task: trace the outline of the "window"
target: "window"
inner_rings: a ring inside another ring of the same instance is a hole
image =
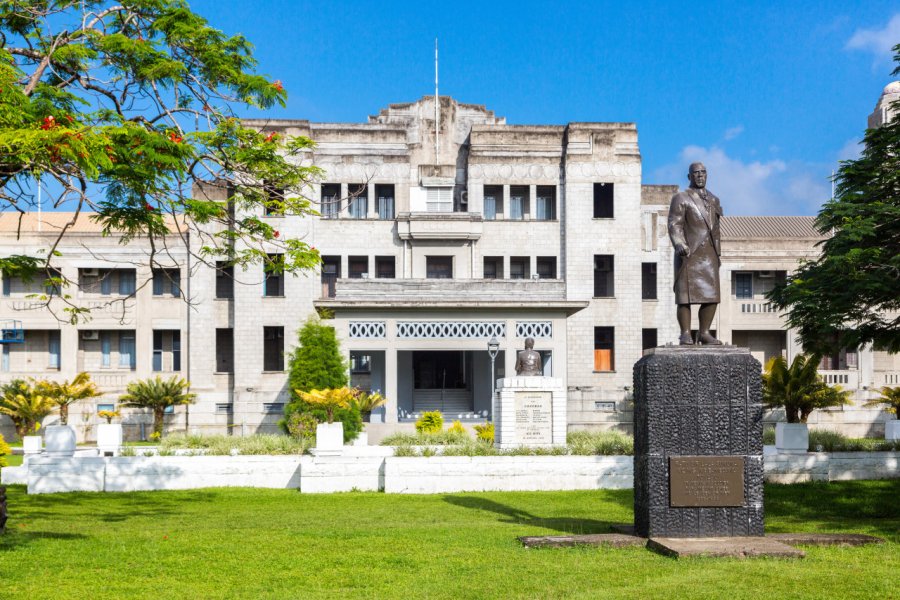
[[[115,404],[107,403],[103,403],[101,404],[97,404],[96,409],[98,413],[102,411],[113,412],[115,409]]]
[[[350,361],[351,367],[351,372],[356,373],[371,373],[371,356],[367,354],[361,354],[353,352],[355,353],[351,353]]]
[[[530,261],[529,257],[510,257],[510,279],[526,279],[530,277],[529,269],[530,265]]]
[[[264,297],[284,297],[284,254],[268,254],[267,259],[264,286]]]
[[[528,212],[528,206],[529,186],[510,186],[509,213],[508,218],[515,220],[523,220],[526,212]]]
[[[615,295],[614,284],[614,255],[594,255],[594,297],[612,297]]]
[[[131,269],[118,270],[118,293],[121,295],[126,296],[134,294],[136,290],[136,271]]]
[[[642,263],[642,299],[649,300],[653,300],[657,299],[657,263]]]
[[[266,197],[265,202],[265,216],[284,216],[284,210],[285,189],[274,186],[264,181],[264,192]]]
[[[753,299],[753,273],[735,273],[734,277],[735,291],[735,297],[738,299]]]
[[[101,366],[107,368],[111,366],[111,362],[110,358],[111,354],[111,333],[107,331],[100,332],[101,352]]]
[[[229,299],[233,298],[234,292],[234,270],[233,266],[229,265],[226,262],[220,261],[216,263],[216,298],[223,299]]]
[[[452,279],[453,275],[452,256],[426,256],[426,277],[430,279]]]
[[[0,362],[0,369],[4,372],[10,372],[10,349],[9,344],[2,344],[2,362]]]
[[[503,186],[495,185],[484,186],[484,201],[483,216],[485,220],[495,220],[498,214],[503,214]]]
[[[483,279],[503,279],[503,257],[484,257]]]
[[[284,408],[284,403],[279,403],[263,403],[263,412],[269,414],[279,414],[283,412]]]
[[[385,278],[392,279],[396,277],[395,268],[395,257],[391,256],[376,256],[375,261],[376,278]]]
[[[536,271],[540,279],[556,279],[556,257],[537,257],[536,264]]]
[[[216,372],[223,373],[234,373],[233,352],[233,329],[229,328],[218,328],[216,331]]]
[[[646,350],[652,348],[658,347],[658,336],[657,329],[653,328],[646,328],[642,330],[642,350]]]
[[[367,215],[368,203],[368,187],[364,184],[349,184],[348,189],[350,198],[348,208],[350,218],[361,219],[365,219]]]
[[[47,332],[48,350],[48,367],[52,369],[60,369],[60,358],[61,332],[58,330],[52,330]]]
[[[284,371],[284,327],[280,326],[265,326],[263,331],[264,335],[264,360],[263,371]]]
[[[453,196],[451,187],[428,187],[426,190],[426,206],[428,212],[453,212]]]
[[[614,333],[614,327],[594,327],[594,371],[601,372],[608,372],[615,370]]]
[[[341,256],[322,256],[322,263],[321,279],[322,289],[322,297],[334,297],[336,292],[336,282],[341,274]]]
[[[233,412],[233,405],[230,403],[216,403],[215,407],[216,413],[221,414],[225,414]]]
[[[181,355],[180,334],[180,330],[153,330],[153,343],[152,370],[156,372],[163,371],[181,371]]]
[[[556,218],[555,197],[556,190],[554,186],[537,186],[536,191],[536,209],[535,218],[538,220],[552,220]]]
[[[323,218],[336,218],[340,215],[341,197],[341,188],[340,184],[322,184],[321,188],[320,211]]]
[[[594,203],[593,210],[593,218],[614,218],[614,184],[610,183],[594,183],[593,190],[593,199]]]
[[[364,256],[350,256],[348,259],[348,278],[361,278],[363,279],[368,278],[368,257]]]
[[[378,214],[378,218],[386,220],[393,219],[395,215],[394,202],[394,185],[383,184],[375,186],[376,196],[376,210]]]
[[[119,367],[126,368],[133,370],[136,368],[135,343],[135,337],[133,332],[119,332]]]
[[[174,297],[180,296],[180,269],[152,269],[153,281],[153,296],[170,295]]]

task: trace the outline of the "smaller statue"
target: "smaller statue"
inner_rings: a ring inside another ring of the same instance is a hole
[[[542,360],[541,356],[538,352],[533,350],[534,344],[534,339],[529,337],[525,342],[525,350],[519,351],[517,355],[517,360],[515,366],[516,376],[543,376],[542,367]]]

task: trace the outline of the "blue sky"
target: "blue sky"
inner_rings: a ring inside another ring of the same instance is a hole
[[[900,41],[900,7],[895,1],[835,2],[588,2],[342,2],[189,0],[191,7],[227,33],[242,33],[255,43],[260,72],[283,82],[290,95],[287,108],[265,112],[243,111],[241,115],[361,122],[389,103],[410,101],[433,93],[433,41],[440,38],[441,92],[460,101],[483,104],[514,124],[564,124],[571,121],[634,121],[638,126],[646,183],[683,183],[688,163],[704,159],[710,172],[709,187],[721,197],[727,214],[814,214],[831,192],[828,177],[840,158],[854,157],[867,120],[893,68],[890,47]]]

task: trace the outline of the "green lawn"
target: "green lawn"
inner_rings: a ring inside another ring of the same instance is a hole
[[[21,454],[16,455],[6,455],[5,459],[9,467],[10,466],[19,466],[22,464],[24,456]]]
[[[767,531],[840,531],[870,533],[888,538],[887,545],[856,548],[810,548],[802,561],[695,559],[675,561],[642,549],[525,549],[515,540],[518,535],[606,532],[612,523],[631,521],[631,491],[535,493],[473,493],[415,496],[362,493],[311,495],[279,490],[227,489],[119,494],[65,494],[28,497],[18,485],[9,489],[10,532],[0,539],[0,598],[191,598],[666,598],[786,599],[803,598],[887,598],[897,593],[896,578],[900,562],[900,482],[856,482],[766,487]]]

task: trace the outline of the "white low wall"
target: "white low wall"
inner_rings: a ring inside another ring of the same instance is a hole
[[[77,491],[105,491],[109,492],[192,489],[208,487],[246,487],[296,489],[304,493],[326,493],[357,490],[393,493],[446,493],[476,491],[534,491],[631,488],[633,481],[633,459],[629,456],[551,456],[397,457],[357,453],[343,456],[205,456],[91,457],[64,458],[31,457],[26,466],[5,468],[0,475],[0,484],[26,483],[31,494]],[[900,478],[900,452],[855,452],[851,453],[809,453],[802,455],[765,454],[765,480],[778,483],[893,478]]]
[[[389,493],[433,493],[479,491],[537,491],[591,489],[618,489],[631,487],[633,483],[633,459],[629,456],[510,456],[438,457],[390,457],[385,460],[384,492]]]

